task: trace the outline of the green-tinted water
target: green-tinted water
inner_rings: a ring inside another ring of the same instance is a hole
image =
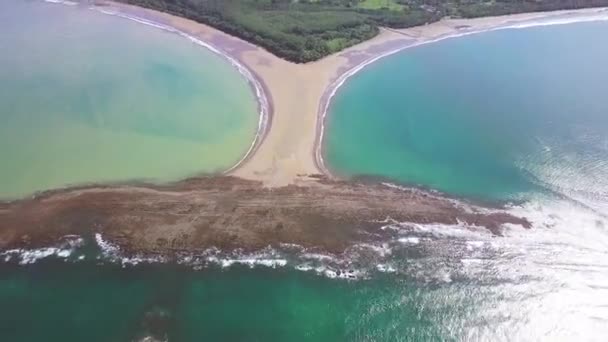
[[[608,22],[592,22],[569,25],[540,27],[518,30],[504,30],[453,39],[404,51],[371,65],[351,78],[337,93],[329,112],[325,156],[330,168],[343,175],[374,175],[388,177],[398,182],[420,185],[455,194],[493,200],[520,198],[529,192],[544,189],[566,193],[585,192],[588,197],[605,196],[608,186],[608,105],[606,97],[608,45],[601,43],[608,32]]]
[[[403,282],[384,280],[356,283],[332,280],[292,271],[234,269],[230,271],[212,270],[197,272],[166,266],[157,266],[122,269],[117,266],[101,267],[86,263],[71,265],[46,263],[17,269],[0,268],[4,275],[0,282],[0,333],[4,341],[132,341],[151,335],[158,337],[168,336],[170,341],[287,341],[329,341],[361,339],[365,336],[385,337],[390,340],[417,329],[424,329],[427,336],[440,336],[441,327],[433,325],[427,316],[432,314],[431,310],[411,305],[408,301],[424,303],[432,294],[417,293],[416,288]]]
[[[225,60],[177,35],[127,20],[106,15],[84,8],[15,0],[0,2],[0,48],[0,144],[0,197],[14,197],[40,190],[87,182],[147,179],[158,181],[174,180],[195,174],[221,171],[234,165],[247,151],[255,135],[258,118],[255,98],[245,79]]]
[[[75,251],[66,259],[48,258],[29,265],[18,265],[14,256],[7,262],[0,262],[0,339],[7,341],[222,341],[497,341],[560,340],[601,341],[608,331],[607,275],[606,248],[608,239],[591,224],[597,217],[570,213],[567,206],[554,208],[550,215],[569,219],[555,219],[555,225],[549,229],[539,228],[529,233],[496,239],[464,230],[444,228],[400,231],[398,240],[386,241],[381,248],[388,251],[382,261],[393,269],[388,273],[377,272],[374,263],[353,253],[332,261],[323,259],[317,265],[366,270],[367,276],[354,281],[318,276],[315,271],[297,271],[298,265],[311,264],[310,255],[287,256],[287,266],[276,269],[236,265],[222,269],[213,263],[201,268],[170,263],[121,267],[107,254],[99,259],[93,247]],[[243,255],[244,262],[250,262],[252,257]]]

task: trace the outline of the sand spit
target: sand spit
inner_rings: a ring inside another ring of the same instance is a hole
[[[485,229],[499,236],[505,226],[531,227],[527,220],[512,215],[501,209],[490,210],[417,190],[407,190],[376,183],[338,181],[321,177],[302,186],[294,185],[270,188],[264,186],[262,182],[224,176],[191,179],[165,186],[150,185],[96,186],[49,191],[34,197],[17,201],[0,203],[0,250],[40,248],[53,245],[66,236],[94,237],[99,234],[122,250],[138,253],[170,254],[174,252],[191,252],[211,248],[252,251],[291,244],[332,253],[340,253],[352,245],[382,241],[396,233],[391,229],[383,229],[388,223],[458,225],[476,230]]]
[[[262,181],[267,187],[278,187],[306,180],[307,176],[322,173],[329,175],[322,157],[324,121],[332,97],[347,78],[379,59],[407,48],[459,36],[499,29],[561,24],[584,21],[608,20],[608,10],[603,8],[534,13],[472,19],[447,19],[428,25],[401,30],[383,29],[377,37],[315,62],[303,64],[295,64],[281,59],[261,48],[203,24],[164,13],[109,1],[96,1],[97,6],[134,19],[138,18],[172,28],[201,42],[250,71],[254,82],[259,82],[259,87],[255,87],[262,107],[266,107],[268,118],[261,120],[260,131],[256,141],[241,163],[231,169],[230,174],[243,178]]]

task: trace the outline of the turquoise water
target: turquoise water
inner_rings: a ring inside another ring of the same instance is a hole
[[[139,179],[170,181],[197,174],[222,171],[234,165],[248,150],[257,129],[258,115],[255,97],[245,79],[224,59],[180,36],[124,19],[107,15],[79,6],[66,6],[35,1],[6,0],[0,3],[0,48],[10,53],[0,53],[0,159],[0,198],[22,196],[36,191],[82,183]]]
[[[0,269],[11,280],[0,280],[0,330],[4,341],[35,341],[41,338],[48,341],[133,341],[152,335],[161,340],[167,337],[172,341],[228,340],[233,341],[328,341],[360,339],[366,335],[381,336],[390,340],[416,329],[425,329],[428,337],[440,337],[441,326],[434,326],[425,316],[434,314],[426,309],[397,303],[403,298],[422,303],[429,301],[430,293],[417,293],[416,287],[400,282],[378,279],[371,282],[358,283],[338,282],[292,271],[238,269],[229,272],[214,270],[195,272],[167,266],[152,266],[126,270],[119,267],[99,267],[89,264],[67,265],[47,263],[18,269]],[[389,306],[377,314],[370,314],[373,305]]]
[[[286,266],[275,268],[229,264],[229,260],[252,261],[252,255],[233,255],[212,263],[182,260],[180,265],[173,263],[124,265],[111,253],[104,253],[89,244],[71,251],[71,255],[38,260],[0,255],[0,312],[0,338],[9,341],[199,341],[206,340],[261,341],[495,341],[562,340],[601,341],[608,331],[607,247],[608,238],[596,229],[597,216],[572,210],[572,205],[542,205],[542,211],[556,218],[552,227],[540,226],[529,232],[516,232],[500,239],[458,228],[434,227],[403,228],[396,239],[382,242],[378,248],[386,251],[384,256],[371,254],[363,247],[339,256],[327,256],[314,260],[307,254],[291,255],[283,251],[273,257],[287,260]],[[320,270],[359,269],[363,274],[357,280],[331,279],[331,274]]]
[[[605,24],[591,23],[487,33],[426,46],[385,59],[354,77],[339,92],[329,117],[327,159],[332,169],[348,175],[371,174],[436,188],[455,194],[492,199],[526,198],[524,202],[507,210],[534,221],[533,230],[507,229],[504,237],[496,238],[484,231],[434,225],[394,225],[394,237],[370,246],[355,246],[340,255],[319,255],[317,250],[262,252],[250,255],[235,251],[220,255],[200,253],[192,258],[164,263],[134,263],[87,235],[83,246],[53,250],[0,252],[0,341],[488,341],[603,341],[608,334],[608,223],[606,213],[605,152],[605,103],[600,102],[604,70],[594,54],[606,53],[604,44],[590,44],[589,33],[600,43]],[[580,91],[561,76],[551,76],[549,70],[559,62],[563,64],[555,72],[579,79]],[[466,109],[493,109],[499,118]],[[345,271],[356,274],[356,281],[338,278]],[[506,75],[520,78],[523,83],[503,82]],[[569,104],[577,114],[574,118],[561,109]],[[531,54],[545,62],[529,66]],[[262,266],[276,261],[286,266],[274,268]],[[557,116],[539,110],[551,105]],[[499,59],[498,53],[509,53],[510,59]],[[427,115],[407,107],[428,109]],[[464,78],[449,77],[448,70]],[[563,52],[555,46],[569,45]],[[529,110],[525,116],[515,110]]]
[[[603,66],[608,57],[608,45],[600,43],[608,32],[608,22],[591,22],[513,30],[504,30],[446,40],[439,43],[409,49],[371,65],[351,78],[336,94],[329,112],[325,142],[325,155],[328,166],[337,173],[345,176],[370,175],[387,177],[397,182],[428,187],[452,194],[489,200],[507,200],[524,198],[531,192],[551,191],[579,197],[608,199],[608,101],[606,97],[608,69]]]

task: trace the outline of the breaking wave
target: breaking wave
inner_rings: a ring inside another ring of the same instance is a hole
[[[210,267],[228,268],[236,266],[278,268],[287,267],[332,278],[365,279],[381,273],[389,273],[424,282],[448,283],[456,279],[483,280],[477,277],[477,272],[494,270],[497,280],[510,274],[523,277],[542,274],[542,266],[550,261],[556,265],[572,263],[581,258],[587,260],[587,267],[608,270],[608,233],[608,220],[591,210],[560,199],[540,199],[507,208],[510,213],[528,218],[534,225],[529,231],[517,226],[507,226],[503,231],[504,237],[495,237],[483,228],[461,224],[454,225],[402,223],[387,219],[380,229],[392,231],[391,237],[378,242],[353,244],[342,253],[336,254],[292,244],[282,244],[275,248],[269,246],[261,250],[250,252],[239,249],[229,251],[212,248],[193,253],[178,253],[172,256],[160,255],[127,254],[100,233],[96,233],[92,236],[66,236],[57,245],[38,249],[14,249],[0,253],[0,260],[27,265],[46,258],[57,258],[73,262],[94,259],[127,267],[153,263],[174,263],[198,270]],[[521,261],[527,265],[518,272],[497,272],[494,268],[506,265],[512,266]]]
[[[0,262],[19,264],[23,267],[45,260],[56,260],[72,263],[92,262],[96,265],[119,265],[126,269],[148,264],[168,263],[197,272],[211,269],[228,271],[241,268],[287,270],[349,282],[360,282],[388,280],[421,286],[437,300],[470,302],[474,310],[458,313],[458,318],[446,323],[475,321],[492,322],[491,331],[485,331],[482,324],[467,330],[472,340],[486,340],[488,336],[509,336],[508,340],[528,340],[530,332],[543,332],[543,338],[563,340],[592,340],[608,328],[608,220],[593,210],[564,198],[539,195],[525,203],[510,206],[504,209],[515,215],[527,217],[533,224],[529,231],[518,226],[506,226],[501,237],[497,237],[478,227],[465,225],[415,224],[384,220],[381,229],[391,231],[390,238],[372,243],[353,244],[342,253],[336,254],[292,244],[282,244],[274,248],[268,247],[255,251],[208,249],[193,253],[179,253],[175,255],[129,255],[99,232],[88,236],[67,236],[54,246],[32,250],[16,249],[0,253]],[[571,324],[560,325],[565,320]]]

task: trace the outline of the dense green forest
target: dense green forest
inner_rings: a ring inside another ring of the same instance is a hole
[[[436,21],[446,16],[457,17],[475,17],[537,11],[603,6],[608,6],[608,0],[397,0],[117,0],[178,15],[213,26],[221,30],[264,47],[278,56],[299,63],[316,60],[350,46],[371,38],[377,34],[380,26],[399,28],[415,26]]]

